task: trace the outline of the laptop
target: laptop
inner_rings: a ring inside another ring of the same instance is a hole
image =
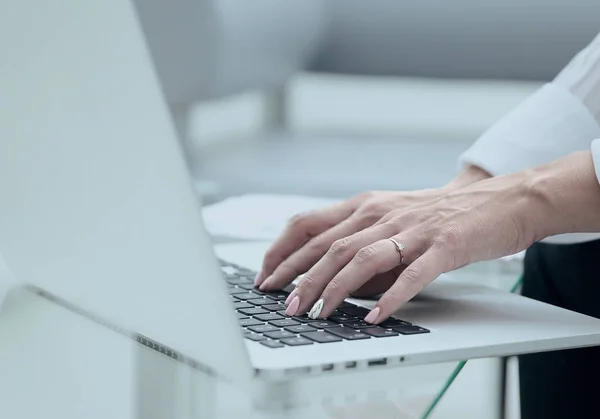
[[[26,0],[0,5],[0,49],[3,53],[0,83],[0,251],[14,279],[63,305],[128,334],[151,349],[207,372],[240,383],[279,382],[303,375],[311,376],[439,362],[589,346],[600,344],[600,320],[489,288],[461,284],[441,277],[379,327],[363,323],[369,302],[344,302],[331,318],[315,321],[283,315],[283,303],[288,291],[263,293],[253,288],[251,281],[262,257],[261,247],[215,249],[203,225],[200,200],[188,171],[132,4],[120,0],[92,1],[58,1]]]

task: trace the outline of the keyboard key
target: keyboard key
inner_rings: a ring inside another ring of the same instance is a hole
[[[392,330],[388,330],[380,327],[371,327],[373,328],[361,329],[361,332],[375,337],[383,337],[398,336],[398,332]]]
[[[263,333],[276,331],[280,330],[280,329],[274,326],[267,324],[263,324],[259,325],[253,326],[248,327],[248,329],[254,332],[259,333]]]
[[[251,304],[246,302],[240,301],[233,303],[233,307],[236,309],[250,308],[255,307]]]
[[[286,318],[292,318],[296,319],[293,317],[289,316],[285,314],[285,310],[280,310],[276,312],[278,314]]]
[[[310,340],[303,337],[293,337],[295,338],[291,338],[281,339],[281,342],[285,343],[286,345],[293,346],[309,345],[314,343],[314,342]]]
[[[312,332],[307,332],[300,334],[304,337],[312,340],[319,343],[339,342],[343,340],[339,337],[326,332],[327,331],[314,331]]]
[[[249,318],[249,316],[241,313],[236,313],[238,318],[238,319],[242,320],[240,319],[245,319]]]
[[[247,318],[249,319],[243,319],[239,321],[240,326],[245,327],[246,327],[265,324],[264,323],[264,322],[251,318]]]
[[[365,321],[359,320],[357,321],[348,323],[344,323],[344,325],[353,329],[366,329],[374,326],[371,324],[363,322]]]
[[[246,338],[253,341],[258,341],[265,340],[266,338],[266,337],[260,334],[252,333],[247,333],[243,335]]]
[[[269,292],[263,293],[267,296],[272,299],[280,301],[283,300],[284,302],[287,298],[289,294],[286,292],[281,291],[279,292]]]
[[[253,316],[270,313],[268,311],[263,309],[259,307],[251,307],[253,308],[249,308],[239,309],[238,311],[243,314],[250,315],[248,316]]]
[[[246,293],[235,294],[235,297],[241,300],[249,300],[261,298],[263,297],[257,293],[251,292],[244,292]]]
[[[285,311],[285,305],[279,304],[270,304],[262,306],[265,309],[278,312],[279,313],[277,314],[284,315]]]
[[[222,266],[221,269],[226,275],[233,275],[237,273],[237,270],[231,266]]]
[[[260,341],[261,344],[270,348],[281,348],[286,346],[279,342],[279,341],[267,339],[268,340],[264,340]]]
[[[340,325],[339,324],[326,320],[308,320],[307,323],[313,327],[321,329],[333,327],[337,327]]]
[[[356,307],[355,305],[345,301],[343,301],[338,307],[338,309],[350,307]]]
[[[263,310],[265,314],[261,314],[254,316],[255,318],[260,320],[263,321],[282,320],[283,318],[279,315],[275,313],[270,313],[265,310]]]
[[[409,326],[412,324],[406,321],[394,318],[389,318],[379,324],[379,326],[386,328],[391,328],[395,326]]]
[[[243,294],[247,292],[247,290],[237,287],[233,288],[230,288],[229,291],[230,294],[233,295]]]
[[[254,285],[245,278],[234,278],[232,279],[227,279],[226,282],[231,285],[238,285],[238,286],[242,285],[246,285],[250,283],[250,285]]]
[[[254,290],[255,288],[254,284],[251,282],[245,282],[247,283],[238,284],[239,287],[250,291],[250,290]]]
[[[257,299],[253,299],[249,300],[246,301],[256,306],[270,305],[274,303],[274,301],[270,299],[266,298],[261,298]]]
[[[358,317],[362,319],[371,311],[363,307],[353,306],[350,307],[347,307],[339,308],[339,310],[347,314]]]
[[[351,340],[369,339],[371,337],[368,335],[360,332],[349,327],[343,327],[339,326],[335,328],[331,328],[327,329],[327,332],[331,333],[344,339]]]
[[[293,333],[303,333],[307,332],[316,331],[316,329],[315,328],[308,325],[296,325],[298,326],[293,326],[285,327],[285,329]]]
[[[396,331],[403,335],[409,335],[420,334],[429,333],[431,332],[427,329],[423,328],[419,326],[413,325],[409,326],[403,325],[405,326],[396,326],[392,327],[392,330]]]
[[[265,333],[265,336],[269,337],[269,338],[278,340],[279,339],[295,337],[297,336],[295,334],[288,331],[282,330],[278,331]]]
[[[355,321],[359,320],[359,319],[353,316],[346,314],[341,314],[337,315],[331,315],[326,319],[337,323],[346,323]]]
[[[269,321],[269,323],[275,326],[280,327],[286,327],[299,325],[301,324],[292,319],[281,319],[279,320]]]

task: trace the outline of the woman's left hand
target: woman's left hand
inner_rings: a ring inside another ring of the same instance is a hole
[[[335,242],[326,254],[306,273],[288,299],[288,315],[300,314],[311,310],[308,316],[324,318],[331,314],[345,298],[375,277],[384,283],[380,288],[387,289],[374,308],[364,320],[370,323],[378,323],[384,320],[427,285],[441,274],[473,262],[497,258],[524,250],[536,240],[535,226],[531,219],[536,210],[536,198],[531,196],[531,189],[526,173],[513,174],[483,181],[429,202],[390,212],[374,226]],[[404,247],[401,252],[391,238]]]

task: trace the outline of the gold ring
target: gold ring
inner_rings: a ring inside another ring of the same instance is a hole
[[[399,265],[401,265],[403,263],[404,259],[404,250],[405,248],[403,244],[401,243],[400,243],[393,238],[389,238],[390,241],[395,245],[396,249],[400,255],[400,260]]]

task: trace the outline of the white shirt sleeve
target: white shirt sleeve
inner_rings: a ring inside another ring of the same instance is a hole
[[[459,158],[460,166],[474,165],[480,167],[493,175],[507,174],[553,161],[575,151],[591,149],[597,176],[600,182],[600,33],[588,46],[575,56],[553,81],[545,85],[490,128]],[[577,242],[600,238],[600,234],[570,234],[548,239],[547,241],[563,243]]]

